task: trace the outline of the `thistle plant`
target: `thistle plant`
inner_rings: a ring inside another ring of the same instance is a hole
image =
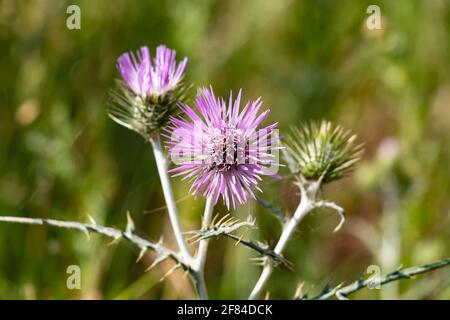
[[[117,59],[117,67],[121,77],[112,93],[112,102],[108,115],[117,123],[140,134],[152,147],[170,222],[177,245],[177,249],[170,249],[161,241],[154,243],[137,235],[130,214],[124,230],[99,225],[93,218],[87,223],[35,218],[0,216],[0,221],[6,222],[48,226],[78,230],[87,234],[96,233],[109,237],[115,242],[124,239],[139,248],[138,262],[149,249],[157,254],[150,269],[166,259],[175,263],[166,276],[178,269],[184,270],[189,276],[199,299],[208,299],[208,293],[204,273],[209,238],[225,237],[257,253],[256,259],[264,268],[248,299],[259,299],[276,266],[295,267],[282,253],[304,217],[319,207],[334,210],[341,220],[333,231],[339,231],[345,220],[345,210],[337,204],[319,197],[319,191],[324,184],[340,179],[350,174],[362,156],[363,148],[354,134],[327,121],[315,122],[292,128],[290,133],[281,142],[277,133],[277,123],[263,124],[268,120],[269,110],[261,111],[263,104],[262,99],[250,100],[241,108],[242,89],[233,100],[232,92],[227,100],[216,96],[212,88],[199,88],[192,108],[185,100],[187,87],[182,83],[187,61],[186,57],[177,64],[175,51],[160,45],[152,61],[148,47],[142,47],[136,54],[124,53]],[[282,224],[282,229],[277,245],[273,249],[265,241],[245,238],[236,234],[241,230],[257,228],[256,219],[251,215],[244,221],[240,221],[233,215],[233,211],[252,199],[256,199],[258,203],[276,214]],[[177,207],[171,186],[170,175],[190,181],[190,192],[193,196],[206,198],[200,229],[182,232]],[[300,191],[300,201],[292,215],[287,216],[267,202],[257,197],[263,190],[260,182],[264,178],[283,178],[292,179]],[[380,285],[450,265],[450,260],[446,259],[435,263],[400,270],[382,277]],[[361,280],[344,287],[329,288],[314,298],[325,299],[333,296],[344,298],[365,286],[369,282]],[[277,174],[278,169],[283,166],[277,156],[280,149],[291,174],[284,177]],[[214,208],[221,198],[228,212],[225,216],[214,215]],[[306,295],[296,294],[295,298],[304,299]],[[169,169],[169,160],[173,160],[173,168]],[[198,244],[193,255],[190,249]],[[160,136],[164,137],[165,149],[162,144]]]
[[[109,116],[119,124],[138,133],[152,145],[163,192],[174,235],[181,253],[177,265],[183,264],[190,273],[198,294],[203,299],[208,298],[202,272],[191,269],[191,263],[193,259],[182,233],[174,197],[168,173],[168,162],[163,150],[160,139],[160,131],[168,124],[169,118],[178,112],[178,105],[185,99],[186,87],[181,83],[188,58],[183,59],[177,66],[176,59],[176,52],[160,44],[156,51],[156,56],[152,63],[148,47],[142,47],[136,54],[130,53],[124,53],[117,59],[117,66],[122,78],[118,83],[116,90],[112,92],[112,104],[109,111]]]
[[[318,192],[323,184],[341,178],[351,171],[360,158],[363,149],[361,144],[355,144],[356,136],[338,126],[334,127],[330,122],[322,121],[322,122],[308,124],[301,127],[293,127],[290,134],[285,139],[286,150],[284,154],[289,167],[293,174],[301,193],[300,203],[291,218],[284,223],[281,235],[274,250],[275,254],[281,254],[299,224],[307,214],[318,208],[328,208],[337,212],[340,217],[340,221],[333,232],[339,231],[345,220],[345,210],[333,202],[318,199]],[[273,271],[273,265],[270,260],[266,259],[262,273],[250,295],[249,299],[257,299]]]

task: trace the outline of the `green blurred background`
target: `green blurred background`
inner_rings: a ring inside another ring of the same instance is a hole
[[[383,273],[449,256],[450,222],[450,49],[450,2],[445,0],[349,1],[265,1],[259,0],[237,1],[127,1],[0,0],[0,214],[86,221],[88,213],[101,223],[124,228],[127,209],[133,215],[139,234],[156,241],[163,232],[168,246],[174,246],[151,150],[141,137],[113,123],[107,116],[108,92],[118,75],[114,62],[121,53],[147,45],[153,50],[161,42],[177,50],[178,57],[188,56],[187,79],[198,86],[212,85],[220,96],[243,87],[245,100],[262,96],[266,106],[271,108],[271,121],[278,121],[281,131],[306,120],[326,118],[351,129],[367,144],[364,159],[353,176],[325,186],[323,197],[335,201],[348,211],[348,221],[339,233],[332,233],[338,217],[327,211],[317,212],[306,219],[284,255],[296,265],[294,271],[278,268],[267,287],[271,298],[292,298],[298,283],[304,282],[304,291],[314,294],[326,286],[352,281],[366,274],[367,266],[379,265]],[[194,297],[187,278],[179,270],[160,283],[161,276],[171,267],[170,261],[145,274],[154,257],[150,254],[136,264],[137,252],[127,243],[108,245],[108,240],[93,234],[89,242],[81,232],[1,223],[0,228],[0,298],[40,299],[173,299]],[[249,260],[255,254],[227,239],[211,241],[207,265],[208,287],[212,298],[246,298],[258,276],[260,268]],[[450,270],[441,270],[430,274],[384,287],[380,290],[362,290],[354,298],[407,298],[450,299]],[[275,243],[280,230],[275,218],[253,201],[233,214],[243,219],[250,213],[256,216],[259,229],[247,233],[248,237]],[[187,197],[187,184],[175,178],[173,182],[184,231],[198,228],[204,200]],[[264,181],[262,198],[290,212],[297,206],[299,194],[290,180]],[[383,30],[366,29],[367,7],[376,3],[381,9]],[[81,30],[68,30],[66,8],[71,3],[81,7]],[[82,273],[82,290],[67,290],[68,265],[79,265]],[[225,208],[219,205],[215,212],[225,214]]]

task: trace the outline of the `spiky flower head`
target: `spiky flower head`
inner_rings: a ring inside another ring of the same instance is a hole
[[[142,47],[135,54],[131,52],[122,54],[117,61],[117,67],[122,78],[117,84],[117,89],[112,92],[113,102],[109,111],[110,117],[119,124],[137,132],[146,138],[150,137],[153,132],[165,126],[168,122],[169,116],[177,112],[177,104],[185,98],[186,87],[181,83],[188,58],[184,58],[177,66],[176,59],[176,52],[160,44],[156,51],[156,55],[152,62],[148,47]]]
[[[324,183],[341,178],[346,175],[353,169],[355,164],[359,161],[363,151],[363,144],[356,144],[356,136],[349,131],[344,129],[340,126],[333,126],[329,121],[321,121],[308,124],[300,127],[292,127],[291,134],[286,137],[285,143],[288,155],[291,159],[291,164],[297,172],[301,174],[306,180],[319,180]]]
[[[171,117],[171,123],[167,128],[169,141],[167,143],[170,155],[176,166],[171,172],[184,178],[193,180],[190,191],[195,195],[201,195],[207,197],[213,197],[215,204],[221,195],[227,208],[234,207],[247,201],[249,197],[255,198],[254,189],[261,191],[258,185],[261,175],[276,176],[273,168],[277,168],[278,163],[274,156],[278,140],[275,130],[276,123],[258,130],[259,125],[266,119],[269,109],[258,115],[262,102],[260,98],[246,104],[244,108],[240,111],[241,90],[234,101],[231,92],[228,104],[221,98],[216,97],[211,89],[200,89],[195,102],[196,113],[188,104],[180,106],[187,119],[176,117]]]

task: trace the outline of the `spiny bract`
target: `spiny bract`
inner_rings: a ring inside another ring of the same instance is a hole
[[[359,161],[363,151],[363,144],[356,144],[356,136],[349,131],[344,129],[340,126],[333,126],[329,121],[322,121],[308,124],[300,127],[292,127],[291,134],[286,137],[285,144],[289,155],[293,160],[291,164],[303,177],[309,180],[320,180],[323,182],[329,182],[340,178],[348,174],[353,168],[355,164]]]

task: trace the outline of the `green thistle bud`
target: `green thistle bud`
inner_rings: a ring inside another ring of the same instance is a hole
[[[173,90],[162,95],[151,95],[144,97],[137,95],[122,81],[118,79],[116,89],[111,91],[111,102],[108,109],[108,115],[117,123],[125,127],[138,133],[146,139],[149,139],[154,132],[164,127],[168,124],[170,116],[176,115],[179,109],[177,105],[186,99],[189,86],[180,84]]]
[[[356,144],[356,136],[339,126],[332,126],[331,122],[324,121],[305,125],[300,128],[294,127],[291,130],[291,134],[286,137],[286,146],[290,162],[291,170],[300,173],[306,180],[319,180],[325,183],[344,177],[351,172],[355,164],[360,160],[363,150],[363,144]]]

